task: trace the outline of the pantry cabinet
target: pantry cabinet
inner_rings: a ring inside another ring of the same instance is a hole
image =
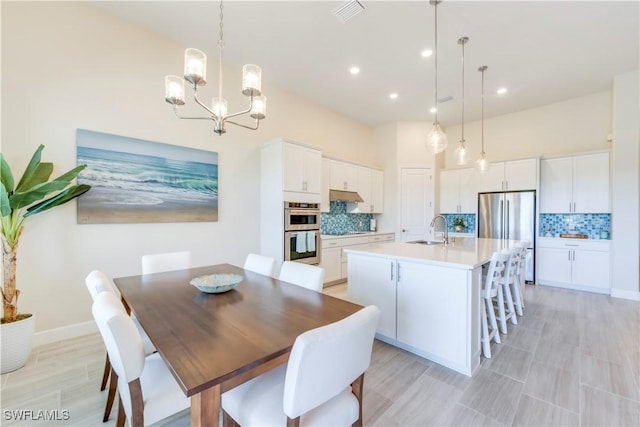
[[[538,158],[529,158],[500,162],[493,162],[486,173],[479,173],[479,192],[519,191],[524,190],[534,190],[537,188],[538,166]]]
[[[609,241],[589,240],[581,241],[577,239],[551,239],[541,238],[538,242],[538,273],[537,280],[539,284],[556,286],[603,293],[609,293],[610,285],[610,270]]]
[[[541,160],[541,176],[540,209],[541,213],[610,213],[610,205],[609,152],[565,157]]]
[[[474,168],[464,168],[466,169],[446,170],[442,171],[440,175],[440,213],[475,213],[477,209],[477,177]]]

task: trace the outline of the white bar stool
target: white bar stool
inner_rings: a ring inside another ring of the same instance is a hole
[[[497,343],[501,343],[500,337],[493,304],[493,298],[496,298],[498,294],[502,292],[501,285],[503,271],[508,260],[508,255],[500,252],[495,252],[492,256],[488,269],[482,293],[483,298],[481,326],[482,326],[481,338],[483,355],[487,358],[491,358],[491,354],[490,343],[492,339]]]

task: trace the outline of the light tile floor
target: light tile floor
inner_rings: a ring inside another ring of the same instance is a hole
[[[477,374],[470,378],[379,341],[375,341],[371,366],[365,378],[364,424],[368,426],[482,426],[510,425],[527,426],[640,426],[640,303],[593,294],[539,286],[527,286],[525,315],[516,326],[510,325],[502,344],[492,346],[493,358],[484,360]],[[35,348],[25,368],[1,376],[2,425],[48,426],[53,425],[87,426],[114,425],[116,409],[108,423],[100,422],[106,394],[98,390],[104,361],[104,348],[99,335],[95,334]],[[12,410],[29,410],[68,411],[69,420],[12,420]],[[165,426],[189,425],[188,411],[161,422]],[[325,288],[325,292],[346,299],[346,285]]]

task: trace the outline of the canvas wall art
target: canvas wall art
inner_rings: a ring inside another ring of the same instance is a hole
[[[130,223],[218,221],[218,153],[86,130],[77,129],[77,164],[86,164],[87,168],[78,176],[78,183],[91,184],[92,190],[79,199],[77,205],[77,223]]]

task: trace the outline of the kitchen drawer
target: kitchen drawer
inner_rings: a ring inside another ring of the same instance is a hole
[[[323,239],[321,242],[321,247],[322,249],[336,247],[341,247],[342,245],[342,240],[340,239]]]
[[[370,238],[369,236],[365,236],[359,235],[361,236],[349,237],[344,237],[340,238],[342,246],[346,246],[357,245],[361,244],[368,243],[370,242]]]
[[[584,239],[559,238],[538,238],[538,247],[556,248],[565,249],[574,249],[598,251],[608,252],[610,249],[610,240]]]
[[[370,237],[370,242],[372,243],[391,242],[395,240],[395,238],[394,234],[378,234],[380,235],[375,235]]]

